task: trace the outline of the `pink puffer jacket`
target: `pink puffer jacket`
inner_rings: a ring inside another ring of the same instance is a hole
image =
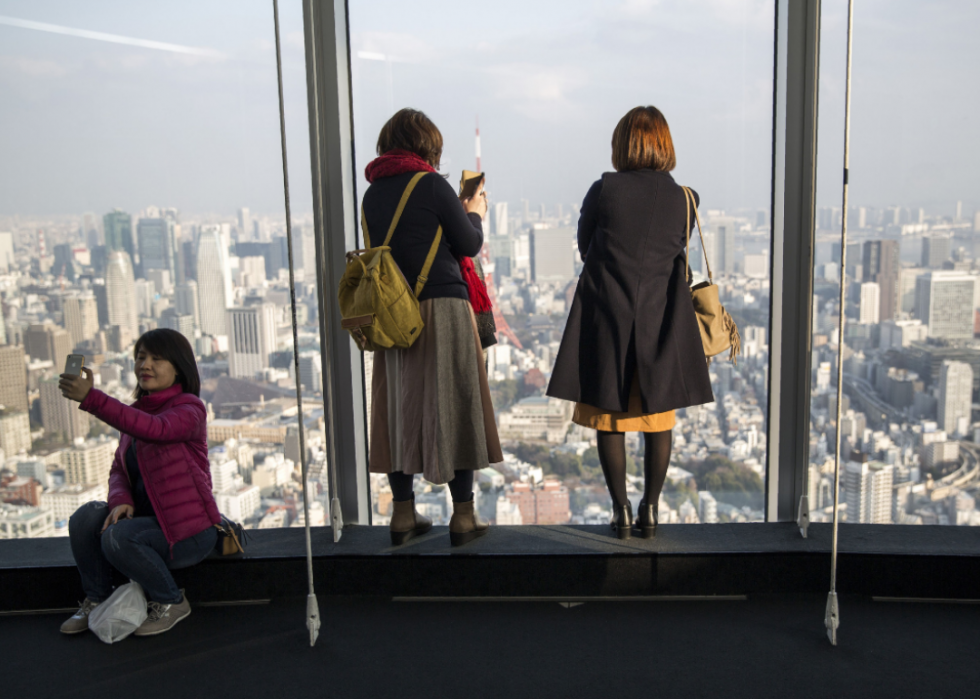
[[[219,522],[220,516],[212,492],[207,443],[206,411],[201,399],[185,392],[179,383],[170,388],[144,397],[128,406],[96,389],[91,389],[79,407],[118,430],[122,434],[109,475],[108,504],[110,508],[125,504],[134,505],[125,457],[133,438],[137,440],[137,460],[141,475],[161,528],[171,547],[177,542],[192,536]]]

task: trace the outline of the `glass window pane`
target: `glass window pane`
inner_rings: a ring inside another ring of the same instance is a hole
[[[840,181],[842,153],[847,7],[845,0],[823,2],[820,103],[819,205],[816,238],[809,486],[813,522],[831,519],[834,438],[840,433],[842,521],[856,523],[979,525],[975,503],[978,469],[974,409],[980,378],[980,347],[976,340],[979,285],[976,261],[978,176],[974,164],[980,153],[980,141],[964,136],[965,116],[975,110],[976,96],[959,86],[970,80],[979,51],[969,39],[969,28],[980,16],[978,9],[968,3],[945,3],[942,7],[908,2],[869,1],[857,4],[854,32],[850,182],[845,278],[844,394],[840,427],[835,426],[842,219]]]
[[[679,412],[672,463],[660,509],[661,522],[761,521],[767,426],[770,222],[774,15],[772,2],[684,2],[605,4],[581,1],[518,3],[510,0],[481,6],[474,18],[459,19],[459,6],[449,3],[360,2],[349,5],[358,193],[368,186],[360,173],[373,156],[380,128],[397,109],[408,106],[425,111],[441,129],[445,142],[441,165],[454,187],[463,169],[486,171],[491,204],[483,259],[498,307],[498,344],[488,352],[489,376],[507,461],[479,474],[478,498],[483,515],[497,523],[608,523],[611,507],[596,453],[594,432],[571,424],[571,403],[543,399],[582,262],[574,245],[579,208],[589,186],[611,167],[610,141],[615,124],[633,106],[655,104],[670,122],[678,156],[675,178],[700,192],[708,247],[722,299],[741,329],[743,354],[736,365],[720,357],[710,365],[716,402]],[[416,480],[418,509],[444,524],[452,513],[447,491]],[[629,434],[630,497],[635,507],[642,493],[642,438]],[[384,476],[371,476],[375,524],[388,524],[392,497]],[[703,280],[700,244],[692,245],[692,265]]]
[[[153,6],[105,1],[84,4],[7,2],[0,23],[0,93],[0,149],[5,154],[0,176],[0,288],[2,298],[0,446],[3,450],[2,519],[32,521],[29,536],[65,536],[68,516],[85,501],[106,499],[106,480],[120,434],[63,399],[56,383],[69,352],[83,353],[100,390],[129,403],[136,384],[132,346],[143,331],[166,327],[180,331],[192,343],[201,377],[201,398],[207,403],[211,475],[220,510],[250,527],[290,526],[302,521],[302,505],[272,7],[266,0],[176,2]],[[281,3],[301,366],[313,493],[319,499],[310,516],[315,525],[326,521],[323,430],[301,3],[295,0]]]

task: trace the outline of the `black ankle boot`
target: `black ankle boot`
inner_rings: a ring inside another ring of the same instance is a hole
[[[658,514],[656,506],[651,504],[647,504],[645,500],[641,500],[638,509],[636,526],[643,539],[650,539],[655,537],[658,523]]]
[[[628,501],[625,505],[619,506],[613,505],[614,518],[611,525],[620,540],[627,540],[631,538],[631,531],[633,519],[631,505]]]

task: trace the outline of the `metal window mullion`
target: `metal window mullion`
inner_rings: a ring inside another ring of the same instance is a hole
[[[813,263],[816,173],[820,30],[820,0],[776,0],[777,19],[774,100],[774,120],[772,269],[768,461],[766,485],[766,521],[791,521],[796,519],[799,503],[806,491],[808,459],[812,328]]]
[[[370,524],[370,502],[368,473],[363,358],[341,326],[336,303],[336,290],[344,271],[346,250],[358,248],[356,221],[353,160],[353,137],[347,9],[345,0],[303,0],[305,39],[318,298],[320,310],[320,335],[324,405],[327,424],[328,455],[336,474],[336,483],[331,483],[332,497],[339,498],[345,523]]]

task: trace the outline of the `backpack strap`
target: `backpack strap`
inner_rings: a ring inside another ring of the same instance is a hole
[[[382,246],[388,246],[410,196],[418,182],[428,173],[424,171],[415,174],[406,187],[402,195]],[[428,279],[428,274],[434,262],[442,236],[442,227],[440,224],[431,247],[418,277],[414,292],[417,298]],[[362,202],[361,211],[361,224],[364,237],[364,242],[366,249],[371,249],[370,235],[368,230]]]

